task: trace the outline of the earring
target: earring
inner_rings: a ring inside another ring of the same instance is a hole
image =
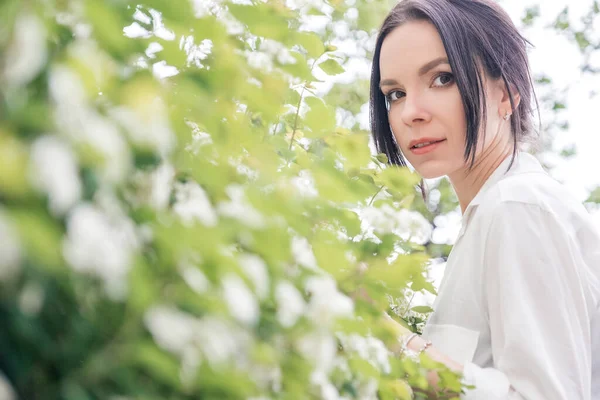
[[[507,111],[504,117],[503,118],[504,120],[508,120],[510,118],[511,114]]]

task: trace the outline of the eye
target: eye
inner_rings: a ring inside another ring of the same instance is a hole
[[[435,79],[433,83],[433,86],[440,87],[447,86],[452,83],[454,82],[454,76],[450,73],[444,72],[446,73],[440,73]]]
[[[397,101],[401,98],[405,96],[405,93],[401,91],[397,90],[393,90],[391,91],[385,95],[386,101],[390,104],[391,104]]]

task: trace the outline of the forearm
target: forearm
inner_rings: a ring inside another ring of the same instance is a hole
[[[433,345],[426,348],[425,352],[431,359],[444,365],[452,371],[462,374],[464,367],[459,363],[440,351]],[[425,346],[425,340],[419,336],[415,336],[408,342],[407,346],[408,350],[417,353]],[[412,333],[388,316],[384,315],[386,320],[397,333],[399,338],[403,336]],[[436,392],[440,392],[439,384],[440,378],[434,369],[427,374],[427,381]],[[400,355],[402,351],[400,341],[395,345],[391,349],[394,353]],[[451,397],[456,397],[459,393],[450,393],[446,391],[445,393]],[[436,398],[433,393],[429,393],[430,398]]]
[[[433,360],[443,364],[453,371],[462,374],[464,366],[457,362],[437,349],[433,345],[426,348],[425,353]],[[432,370],[427,373],[427,379],[429,383],[437,394],[441,389],[439,385],[440,378],[436,370]],[[416,352],[423,348],[426,341],[419,336],[416,336],[409,342],[407,346],[409,350]],[[450,397],[459,395],[457,393],[452,393]],[[451,393],[445,392],[446,395]]]

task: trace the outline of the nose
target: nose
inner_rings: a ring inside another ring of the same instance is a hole
[[[406,94],[402,108],[400,111],[401,115],[401,118],[405,125],[410,126],[421,123],[429,121],[431,119],[431,115],[423,101],[422,97],[415,94],[411,95],[410,94]]]

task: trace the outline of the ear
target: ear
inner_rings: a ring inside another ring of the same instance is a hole
[[[500,92],[499,112],[509,112],[511,115],[519,105],[521,100],[520,95],[514,86],[510,85],[510,92],[513,98],[513,105],[510,101],[509,91],[506,84],[501,77],[497,82],[498,87],[497,88]]]

